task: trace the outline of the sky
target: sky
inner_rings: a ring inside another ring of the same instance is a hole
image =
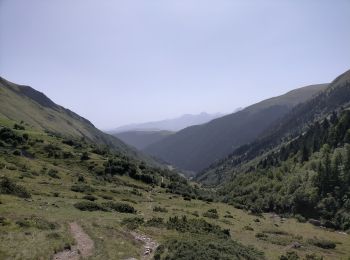
[[[337,76],[350,68],[350,0],[344,0],[188,0],[0,0],[0,76],[19,84],[29,85],[45,94],[55,102],[74,111],[90,120],[100,129],[110,129],[125,124],[151,121],[174,117],[188,113],[194,114],[202,112],[214,113],[218,112],[227,113],[270,97],[282,94],[290,90],[310,84],[330,82]]]

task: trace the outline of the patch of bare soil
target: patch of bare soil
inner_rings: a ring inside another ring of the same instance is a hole
[[[76,222],[73,222],[69,224],[70,231],[76,242],[76,245],[71,248],[72,249],[67,249],[58,253],[53,256],[53,260],[78,260],[81,258],[85,258],[90,256],[93,254],[94,244],[93,240],[84,231]]]

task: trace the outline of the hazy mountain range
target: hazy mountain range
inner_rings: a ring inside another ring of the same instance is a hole
[[[223,116],[225,114],[219,113],[211,114],[203,112],[199,114],[185,114],[179,117],[175,118],[151,122],[139,123],[131,124],[119,127],[112,130],[106,131],[112,134],[130,131],[158,131],[162,130],[175,132],[185,128],[189,126],[195,125],[199,125],[210,121],[216,118]]]
[[[198,172],[204,169],[216,161],[221,159],[231,153],[237,148],[242,145],[251,142],[276,120],[282,117],[292,110],[297,105],[306,101],[327,87],[327,84],[309,86],[297,89],[280,96],[265,100],[256,104],[250,106],[238,112],[221,117],[204,124],[186,128],[155,143],[145,148],[144,151],[169,163],[181,169],[188,171]]]
[[[133,131],[129,131],[118,133],[111,134],[113,135],[121,140],[127,144],[132,146],[140,150],[142,150],[152,144],[158,142],[171,135],[175,133],[170,131],[163,130],[151,131],[153,130],[144,131],[140,130],[137,130]]]

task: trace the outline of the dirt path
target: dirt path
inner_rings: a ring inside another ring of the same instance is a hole
[[[82,257],[83,258],[91,256],[93,252],[94,247],[94,243],[93,241],[76,222],[73,222],[69,224],[70,231],[76,242],[76,245],[71,248],[58,253],[53,256],[53,260],[78,260]]]
[[[140,234],[133,232],[131,232],[131,234],[134,238],[134,239],[143,243],[144,244],[142,253],[141,260],[149,260],[153,258],[154,253],[158,246],[158,243],[149,237],[145,235]]]

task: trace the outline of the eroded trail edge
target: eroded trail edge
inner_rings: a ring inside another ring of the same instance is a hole
[[[69,225],[70,231],[76,242],[76,245],[71,248],[58,253],[53,256],[53,260],[78,260],[82,257],[83,258],[91,256],[93,253],[94,248],[94,244],[93,240],[89,237],[89,235],[85,233],[81,226],[75,222],[71,222],[73,223],[69,223]]]
[[[143,249],[141,260],[148,260],[152,259],[155,251],[159,245],[156,241],[153,240],[149,237],[145,235],[136,233],[137,232],[131,232],[131,234],[137,242],[138,240],[144,244]]]

